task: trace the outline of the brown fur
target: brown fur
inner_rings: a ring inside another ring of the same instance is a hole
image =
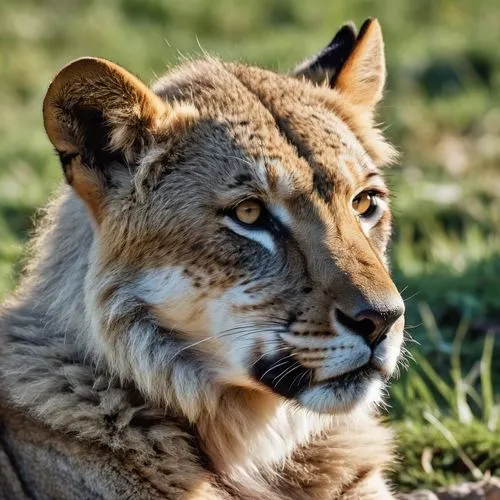
[[[303,64],[298,79],[247,66],[210,59],[188,63],[166,75],[151,90],[124,69],[103,59],[81,59],[63,68],[49,87],[43,107],[46,132],[59,154],[68,184],[48,209],[33,245],[33,258],[15,294],[4,305],[0,317],[0,466],[0,492],[7,498],[114,498],[273,499],[390,498],[381,474],[391,459],[390,434],[377,422],[375,409],[383,382],[393,373],[402,341],[403,311],[377,344],[378,332],[354,333],[336,319],[336,309],[354,317],[360,304],[381,311],[382,318],[401,308],[401,299],[386,269],[385,254],[390,234],[390,211],[379,167],[392,161],[394,153],[374,124],[374,106],[380,99],[385,76],[382,36],[376,20],[365,24],[349,55],[339,68],[333,88],[310,80]],[[242,199],[257,198],[270,211],[268,226],[253,232],[235,222],[231,211]],[[378,192],[377,220],[357,219],[351,200],[365,190]],[[358,362],[371,344],[369,361]]]

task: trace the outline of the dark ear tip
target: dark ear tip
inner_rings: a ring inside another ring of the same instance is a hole
[[[342,26],[337,32],[330,42],[327,47],[328,48],[336,46],[340,44],[346,44],[344,43],[354,42],[356,38],[356,29],[355,24],[351,21]]]
[[[351,20],[347,22],[339,29],[342,30],[349,30],[350,32],[350,33],[354,34],[355,37],[357,32],[355,23]]]
[[[373,25],[374,23],[379,24],[378,19],[374,17],[373,17],[366,19],[361,26],[358,36],[358,38],[361,38],[369,28],[369,27]]]

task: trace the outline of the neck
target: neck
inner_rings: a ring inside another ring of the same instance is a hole
[[[295,408],[271,394],[246,388],[242,389],[228,389],[221,397],[215,414],[206,414],[201,416],[196,425],[205,450],[210,457],[216,469],[225,473],[235,481],[244,484],[258,480],[263,472],[277,465],[282,465],[292,454],[296,448],[307,444],[313,436],[324,430],[332,421],[331,417],[320,416],[299,408]]]

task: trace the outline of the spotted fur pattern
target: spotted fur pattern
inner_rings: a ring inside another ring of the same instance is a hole
[[[286,76],[256,68],[209,58],[181,65],[156,82],[151,90],[124,69],[103,59],[81,59],[62,69],[50,86],[43,106],[46,131],[60,157],[67,184],[46,212],[33,244],[32,259],[16,292],[4,305],[0,317],[0,461],[6,498],[140,498],[275,499],[390,498],[381,473],[391,459],[390,435],[375,418],[382,391],[399,358],[403,326],[401,300],[388,272],[385,256],[391,227],[388,194],[380,168],[394,160],[394,151],[374,125],[375,105],[380,99],[385,77],[381,32],[377,21],[370,19],[356,36],[351,26],[340,31],[351,41],[330,46],[327,58],[314,58]],[[397,309],[397,317],[381,335],[345,318],[355,316],[360,303],[379,312],[384,321]],[[256,198],[262,205],[266,218],[255,228],[240,223],[233,215],[238,202]],[[353,211],[352,199],[367,191],[377,194],[376,212],[363,219]],[[327,82],[318,81],[322,68]]]

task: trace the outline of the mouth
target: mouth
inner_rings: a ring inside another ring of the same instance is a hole
[[[253,378],[279,395],[297,402],[303,406],[321,413],[344,413],[350,410],[360,403],[367,402],[367,397],[373,401],[379,398],[379,392],[383,385],[383,380],[386,378],[371,360],[357,368],[342,374],[315,382],[313,370],[305,367],[290,354],[272,360],[262,358],[253,366],[252,373]]]

